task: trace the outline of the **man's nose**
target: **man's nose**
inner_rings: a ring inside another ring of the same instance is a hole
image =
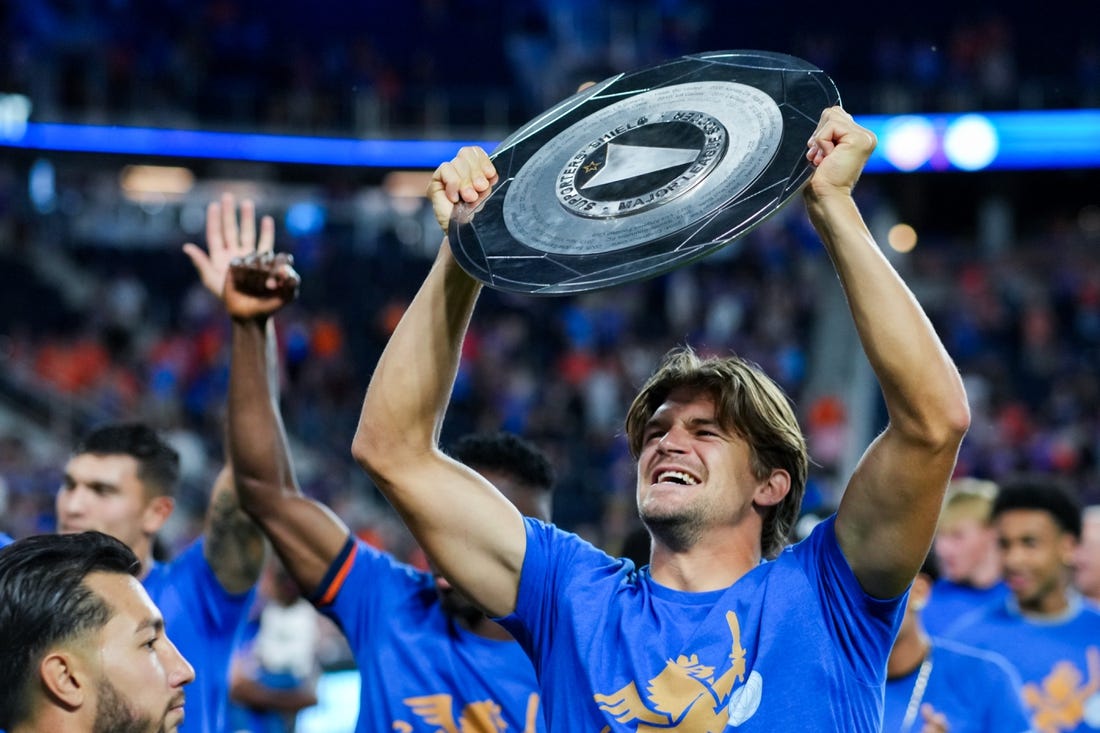
[[[658,449],[667,453],[678,453],[686,451],[686,431],[681,428],[672,427],[662,436],[658,442]]]
[[[166,640],[169,647],[169,655],[170,657],[168,666],[170,677],[170,681],[174,687],[181,686],[188,684],[195,680],[195,672],[192,666],[170,640]]]
[[[84,511],[87,501],[88,490],[78,485],[71,488],[63,488],[59,491],[58,500],[59,509],[66,514],[79,514]]]

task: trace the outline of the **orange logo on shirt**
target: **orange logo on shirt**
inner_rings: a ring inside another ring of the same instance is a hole
[[[1037,733],[1060,733],[1074,729],[1086,719],[1086,703],[1100,692],[1100,648],[1090,647],[1085,650],[1090,679],[1084,684],[1082,672],[1069,661],[1058,662],[1047,677],[1040,684],[1028,683],[1023,686],[1024,701],[1033,714],[1032,721],[1033,730]],[[1090,721],[1092,727],[1100,726],[1100,721]]]
[[[746,684],[746,649],[741,645],[739,622],[735,613],[731,611],[726,614],[732,641],[728,669],[715,680],[715,668],[700,663],[697,655],[680,656],[675,660],[668,660],[664,669],[648,682],[646,700],[642,699],[634,680],[611,695],[596,694],[594,698],[601,710],[612,715],[620,723],[635,723],[638,733],[677,730],[696,732],[717,733],[725,728],[733,715],[735,723],[740,724],[754,714],[760,701],[762,678],[754,671]],[[743,683],[735,690],[734,681]]]
[[[491,700],[471,702],[465,705],[456,723],[454,715],[453,697],[447,693],[407,698],[403,701],[424,724],[435,727],[436,733],[504,733],[510,729],[501,715],[501,707]],[[536,733],[539,701],[539,696],[536,692],[529,695],[526,713],[525,726],[522,733]],[[393,729],[399,733],[411,733],[415,728],[406,721],[398,721],[393,724]]]

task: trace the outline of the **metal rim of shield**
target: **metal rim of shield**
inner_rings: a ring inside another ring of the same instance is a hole
[[[492,288],[524,294],[557,295],[597,290],[658,275],[699,259],[739,239],[783,207],[809,179],[813,168],[805,158],[806,144],[823,110],[840,102],[833,80],[812,64],[790,55],[759,51],[718,51],[691,55],[609,78],[568,98],[523,126],[499,144],[491,156],[500,178],[493,190],[474,204],[458,203],[451,217],[448,236],[456,261],[474,277]]]

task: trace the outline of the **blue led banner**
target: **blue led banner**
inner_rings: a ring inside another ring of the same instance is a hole
[[[880,144],[868,165],[867,172],[1006,170],[1100,168],[1100,110],[1068,110],[1060,111],[1000,112],[941,115],[860,116],[856,120],[876,133]],[[430,169],[453,156],[461,146],[473,144],[492,150],[495,141],[356,139],[29,122],[0,129],[0,147],[45,151],[257,161],[279,163],[333,166]]]

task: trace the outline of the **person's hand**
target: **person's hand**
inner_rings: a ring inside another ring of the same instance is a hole
[[[806,189],[806,197],[811,198],[822,198],[837,194],[850,196],[866,162],[877,145],[876,136],[869,130],[858,125],[850,115],[837,105],[823,111],[817,127],[807,143],[807,159],[816,168]]]
[[[427,190],[427,196],[431,200],[436,218],[444,234],[448,233],[451,214],[455,205],[461,201],[468,203],[474,203],[498,181],[498,175],[487,153],[479,147],[468,146],[462,148],[453,160],[442,164],[435,170]]]
[[[921,704],[920,712],[923,723],[920,733],[949,733],[950,727],[945,716],[934,709],[932,705],[928,703]]]
[[[257,235],[254,203],[247,199],[241,202],[239,226],[235,200],[232,194],[222,194],[221,200],[210,203],[207,208],[206,219],[207,251],[190,241],[183,245],[183,249],[194,265],[204,286],[213,294],[224,301],[226,282],[231,260],[247,255],[257,251],[272,251],[274,243],[274,220],[269,216],[262,217],[258,242]]]
[[[293,256],[287,253],[275,253],[270,250],[262,250],[235,258],[231,261],[223,298],[230,317],[240,320],[262,318],[270,315],[297,298],[301,279],[293,267]]]

